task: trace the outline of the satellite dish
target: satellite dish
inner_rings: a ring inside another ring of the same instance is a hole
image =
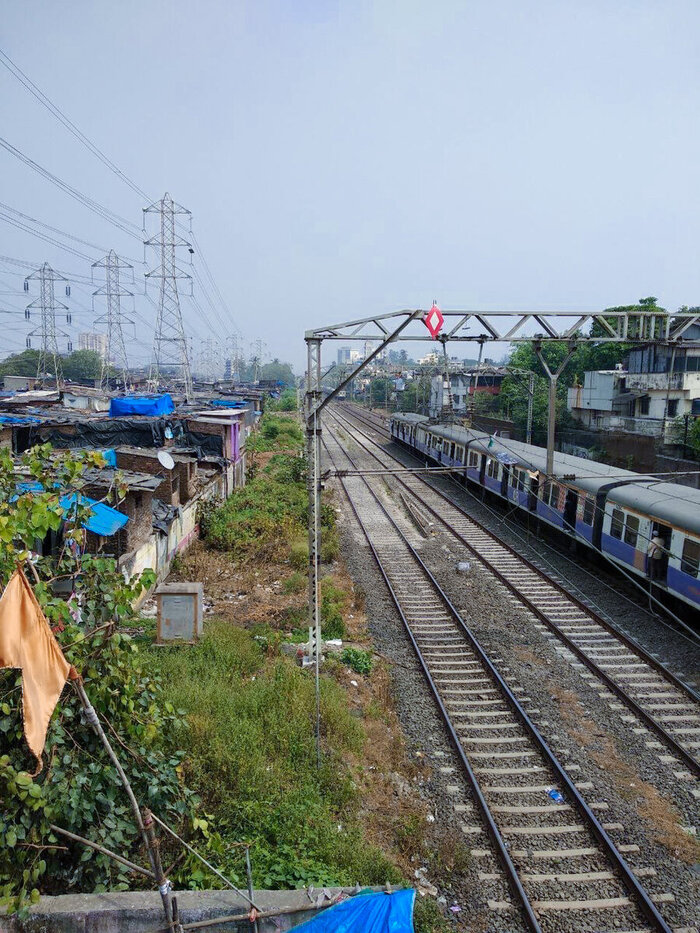
[[[157,453],[157,458],[159,462],[165,469],[170,470],[174,469],[175,465],[175,462],[170,454],[166,450],[162,450]]]

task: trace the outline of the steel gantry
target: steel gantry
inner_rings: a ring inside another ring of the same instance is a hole
[[[445,345],[447,341],[478,342],[483,349],[483,342],[532,343],[549,379],[549,411],[547,445],[547,478],[552,480],[555,431],[554,406],[557,380],[570,356],[578,346],[622,343],[667,345],[675,349],[681,346],[700,348],[700,314],[694,310],[669,313],[650,308],[635,308],[629,311],[511,310],[443,310],[444,326],[438,339]],[[316,743],[320,763],[320,721],[319,676],[321,652],[321,626],[319,596],[320,507],[321,487],[320,453],[321,447],[321,416],[323,409],[393,341],[428,341],[430,337],[423,323],[429,311],[407,309],[350,320],[306,331],[307,365],[305,405],[308,501],[309,585],[309,649],[315,668],[317,691]],[[324,340],[360,340],[376,345],[373,351],[343,378],[324,399],[322,389],[322,345]],[[552,371],[541,354],[544,343],[566,344],[569,351],[563,364]]]

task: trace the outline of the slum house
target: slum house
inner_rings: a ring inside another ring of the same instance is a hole
[[[172,558],[198,535],[197,514],[200,501],[211,498],[224,498],[245,481],[245,449],[247,407],[225,405],[218,408],[116,417],[97,410],[89,402],[86,408],[60,408],[55,396],[42,405],[34,398],[15,408],[16,414],[0,415],[4,441],[18,453],[38,443],[48,442],[58,449],[90,448],[104,450],[111,464],[107,469],[87,471],[84,494],[92,499],[99,515],[88,527],[88,547],[116,556],[127,575],[152,567],[160,580],[167,576]],[[111,493],[117,469],[128,492],[114,510],[98,501]],[[165,449],[172,458],[172,469],[167,468],[157,454]]]

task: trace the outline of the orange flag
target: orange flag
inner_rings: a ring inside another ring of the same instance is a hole
[[[0,599],[0,668],[22,668],[23,719],[25,736],[29,747],[38,760],[39,770],[49,722],[71,669],[54,636],[32,589],[22,570],[17,568]]]

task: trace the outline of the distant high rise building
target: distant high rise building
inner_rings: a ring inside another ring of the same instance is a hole
[[[107,349],[107,334],[92,332],[83,332],[78,334],[78,346],[79,350],[90,350],[98,353],[103,360],[106,357]]]
[[[349,347],[339,347],[337,353],[337,361],[338,365],[342,365],[350,362],[351,356],[350,357],[351,351]]]

